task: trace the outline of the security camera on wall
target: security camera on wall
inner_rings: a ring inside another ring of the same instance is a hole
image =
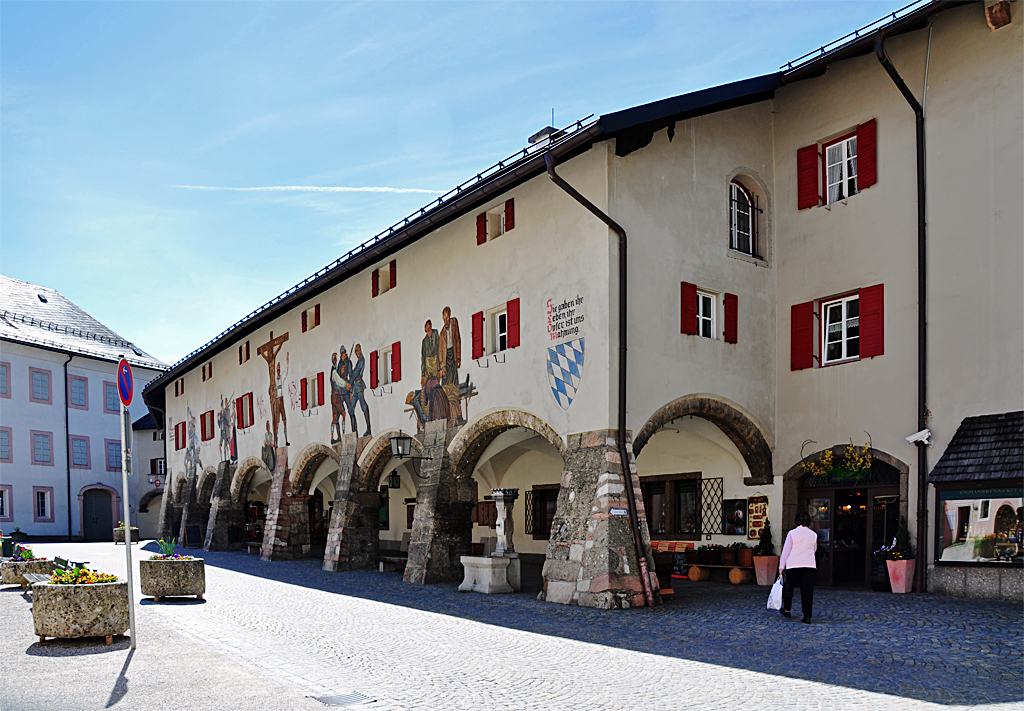
[[[914,444],[923,443],[928,446],[932,446],[931,433],[930,429],[926,428],[905,438],[909,443]]]

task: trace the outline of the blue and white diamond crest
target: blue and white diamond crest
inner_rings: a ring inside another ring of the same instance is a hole
[[[554,398],[563,409],[567,409],[571,404],[579,387],[584,359],[584,337],[548,348],[547,370],[549,382]]]

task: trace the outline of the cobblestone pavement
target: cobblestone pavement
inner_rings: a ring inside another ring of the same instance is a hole
[[[400,575],[371,572],[326,573],[315,560],[267,563],[243,553],[203,553],[207,571],[206,602],[139,603],[139,648],[162,644],[163,629],[191,638],[204,655],[212,652],[244,671],[273,681],[278,708],[307,708],[307,697],[356,691],[374,698],[376,709],[734,709],[742,707],[776,709],[1024,709],[1024,609],[1017,603],[820,590],[815,595],[815,621],[809,626],[764,609],[768,588],[687,582],[677,600],[658,608],[611,612],[540,603],[530,594],[491,596],[458,593],[454,584],[415,586],[402,583]],[[124,572],[124,549],[107,544],[41,544],[34,547],[42,555],[64,552],[109,572]],[[1,606],[20,595],[0,595]]]

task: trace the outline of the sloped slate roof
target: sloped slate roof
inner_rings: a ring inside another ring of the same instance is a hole
[[[0,274],[0,339],[72,353],[102,360],[117,362],[118,356],[123,354],[130,364],[164,371],[168,366],[142,350],[105,326],[57,291]]]
[[[1006,413],[978,416],[965,418],[929,477],[929,481],[936,482],[1024,478],[1024,410]]]
[[[159,429],[151,413],[147,412],[144,416],[135,421],[132,425],[132,430],[154,430]]]

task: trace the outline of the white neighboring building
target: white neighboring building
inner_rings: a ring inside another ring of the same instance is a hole
[[[112,530],[123,517],[120,447],[119,400],[116,387],[116,368],[119,356],[124,355],[133,367],[135,396],[132,409],[140,415],[146,411],[140,396],[144,387],[166,369],[166,365],[104,326],[57,291],[0,275],[0,527],[6,534],[16,529],[32,537],[87,540],[112,540]],[[130,497],[133,521],[139,498],[153,488],[146,478],[135,482]],[[148,460],[139,475],[150,473]]]

